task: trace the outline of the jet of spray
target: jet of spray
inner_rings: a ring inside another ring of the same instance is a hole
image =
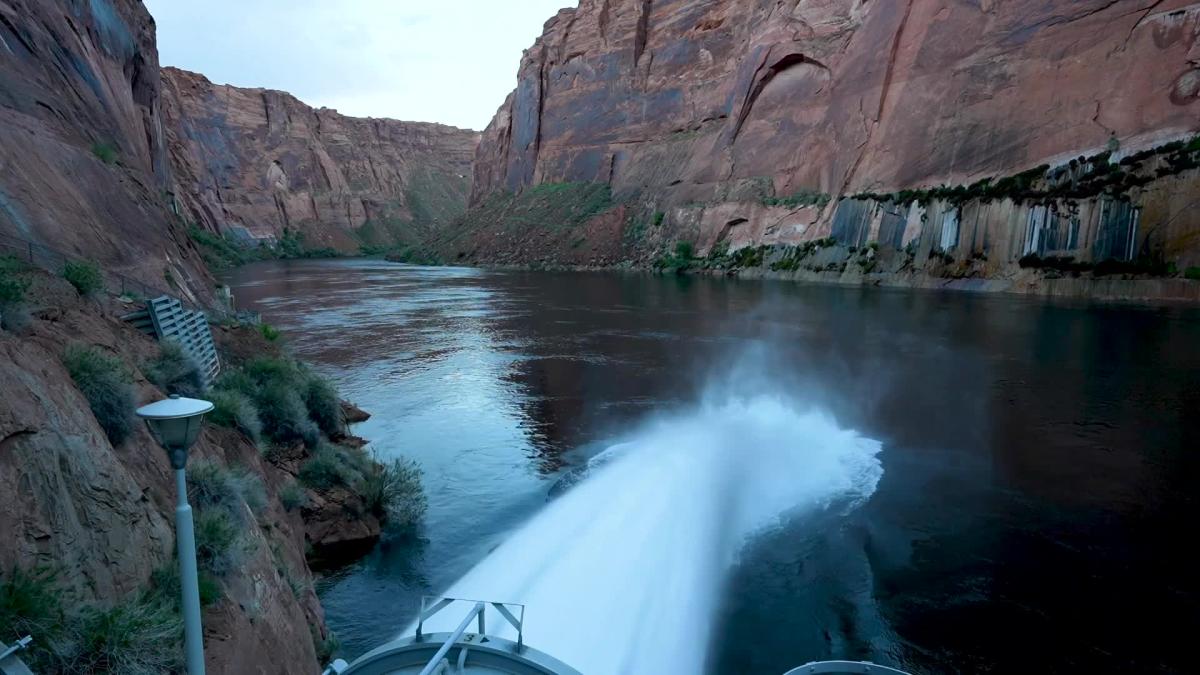
[[[744,544],[756,534],[790,519],[833,507],[851,507],[871,496],[882,474],[878,442],[839,427],[828,415],[783,393],[739,395],[710,392],[694,408],[652,420],[613,448],[588,476],[554,500],[447,591],[446,596],[526,604],[525,642],[590,675],[621,673],[702,673],[726,578]],[[450,630],[460,617],[432,619],[426,630]],[[505,625],[498,615],[488,614],[489,630]],[[516,638],[510,629],[500,635]]]

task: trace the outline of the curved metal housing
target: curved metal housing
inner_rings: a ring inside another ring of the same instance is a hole
[[[440,675],[463,674],[532,675],[581,675],[578,671],[542,652],[523,644],[524,609],[522,605],[444,598],[424,598],[415,634],[392,641],[369,652],[348,665],[338,661],[325,671],[345,675]],[[472,602],[473,606],[453,632],[428,634],[423,631],[424,621],[456,602]],[[483,611],[490,605],[517,631],[517,642],[486,634]],[[477,621],[478,633],[467,633],[465,629]]]
[[[550,656],[527,646],[518,650],[516,643],[506,639],[476,634],[465,634],[452,643],[446,654],[435,663],[434,673],[443,672],[447,675],[454,673],[522,675],[581,675],[578,671]],[[375,649],[359,658],[342,671],[340,675],[418,674],[427,666],[452,633],[434,633],[418,638],[411,636],[399,639]]]
[[[784,675],[852,674],[878,675],[911,675],[903,671],[897,669],[868,662],[861,662],[837,660],[813,662],[788,670]]]

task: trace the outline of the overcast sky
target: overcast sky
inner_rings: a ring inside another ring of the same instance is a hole
[[[157,22],[157,40],[161,63],[199,72],[218,83],[287,90],[310,105],[335,108],[343,114],[436,122],[482,130],[515,84],[521,54],[541,32],[542,24],[564,6],[575,6],[576,0],[257,0],[143,0]]]

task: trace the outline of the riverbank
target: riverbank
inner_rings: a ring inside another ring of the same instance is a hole
[[[224,370],[212,389],[204,390],[194,364],[121,319],[140,305],[132,297],[107,294],[102,286],[78,285],[9,257],[0,260],[0,387],[0,502],[0,534],[8,544],[0,549],[0,626],[35,638],[32,648],[22,656],[39,672],[177,671],[181,639],[172,517],[175,497],[168,457],[133,416],[133,408],[173,393],[210,398],[217,405],[189,456],[189,492],[195,509],[208,670],[213,673],[318,672],[336,646],[314,588],[314,561],[361,551],[379,539],[390,513],[389,473],[348,430],[342,404],[333,388],[292,357],[280,334],[259,326],[231,323],[211,327]]]
[[[1034,273],[1008,278],[944,278],[913,273],[899,274],[865,274],[855,269],[832,272],[804,270],[780,271],[762,267],[748,268],[691,268],[683,270],[656,268],[652,266],[618,265],[613,266],[480,264],[480,268],[512,271],[599,272],[662,276],[695,276],[784,281],[829,286],[952,291],[970,293],[1004,294],[1062,299],[1139,303],[1200,303],[1200,281],[1182,278],[1098,278],[1066,277],[1052,278]]]

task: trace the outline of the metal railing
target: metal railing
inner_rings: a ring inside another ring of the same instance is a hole
[[[55,274],[60,274],[69,262],[91,262],[84,258],[69,254],[61,250],[9,235],[0,234],[0,254],[8,253],[34,266]],[[235,316],[223,310],[198,306],[178,297],[178,292],[146,283],[132,277],[100,267],[106,291],[121,295],[135,294],[145,300],[164,295],[179,299],[184,308],[201,311],[219,320],[234,320]]]
[[[7,675],[33,675],[25,664],[19,657],[19,653],[28,648],[28,646],[32,641],[32,637],[28,635],[18,640],[12,646],[6,646],[4,642],[0,641],[0,673]]]
[[[426,596],[422,598],[421,609],[415,633],[418,640],[422,637],[424,622],[448,606],[456,602],[470,602],[475,603],[456,629],[444,642],[419,675],[428,675],[434,671],[439,663],[462,636],[472,621],[477,621],[477,632],[480,637],[487,636],[485,622],[485,609],[490,604],[517,632],[517,653],[521,652],[524,646],[523,641],[524,605],[517,604],[468,600],[457,598]],[[459,652],[458,664],[461,671],[469,650],[464,645]],[[519,616],[510,611],[510,606],[518,610]]]

